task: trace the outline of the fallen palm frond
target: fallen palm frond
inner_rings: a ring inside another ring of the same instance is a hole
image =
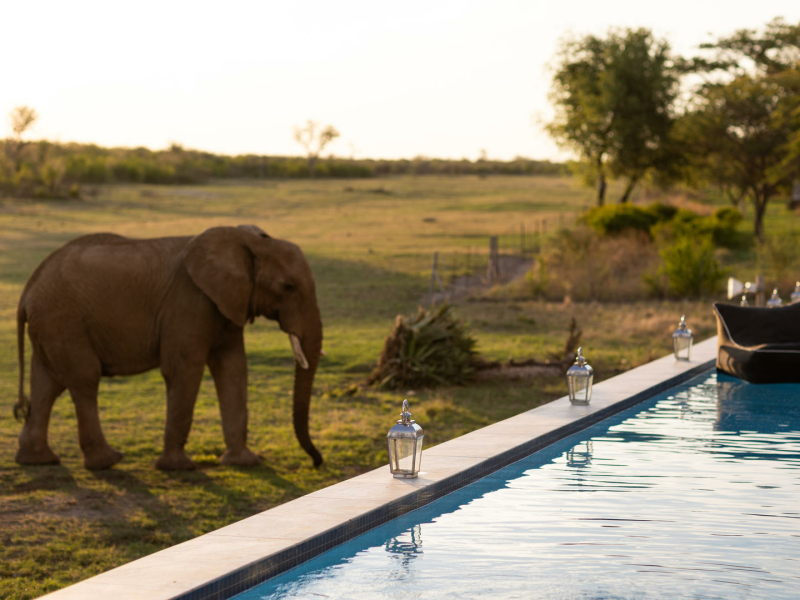
[[[397,316],[393,330],[386,340],[377,366],[366,383],[391,389],[404,388],[413,388],[417,389],[439,385],[462,385],[477,379],[483,380],[492,378],[529,379],[537,377],[562,375],[574,361],[576,349],[580,342],[581,333],[574,318],[571,321],[568,339],[565,344],[563,355],[552,354],[550,358],[542,361],[532,358],[521,360],[510,359],[507,363],[486,361],[475,352],[476,341],[466,331],[463,323],[455,317],[450,304],[444,303],[429,310],[420,308],[415,317]]]
[[[474,361],[477,355],[475,350],[476,342],[465,330],[463,323],[454,316],[451,305],[446,302],[429,310],[420,308],[415,317],[397,316],[394,328],[386,340],[376,368],[369,379],[369,383],[392,389],[404,387],[417,388],[449,384],[462,385],[472,380],[475,372]]]

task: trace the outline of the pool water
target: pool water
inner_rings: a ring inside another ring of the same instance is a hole
[[[239,600],[306,598],[370,599],[491,598],[604,599],[647,598],[800,598],[800,385],[753,385],[721,374],[707,373],[417,510],[377,528],[235,597]]]

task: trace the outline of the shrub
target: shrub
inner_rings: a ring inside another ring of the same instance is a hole
[[[736,208],[728,207],[718,210],[711,216],[703,216],[684,209],[678,210],[671,220],[654,225],[651,231],[652,237],[661,241],[673,243],[682,238],[711,238],[715,247],[736,248],[748,248],[752,242],[752,235],[738,231],[738,225],[744,220],[741,214]]]
[[[630,230],[643,232],[649,235],[651,227],[658,222],[657,214],[646,209],[628,204],[618,204],[592,208],[584,217],[586,224],[603,235],[615,235]]]
[[[714,256],[714,247],[711,238],[707,237],[699,241],[694,238],[682,237],[660,251],[662,263],[658,273],[665,277],[670,293],[680,298],[702,298],[707,294],[718,290],[725,276]]]
[[[455,317],[449,304],[445,303],[427,310],[420,308],[415,317],[397,316],[393,331],[386,340],[376,368],[368,381],[391,389],[407,387],[418,388],[446,384],[465,384],[471,380],[474,372],[473,363],[476,356],[475,348],[476,342],[465,330],[463,323]]]
[[[751,246],[753,242],[753,237],[751,233],[739,231],[738,226],[743,220],[743,216],[739,210],[733,207],[726,207],[717,210],[711,219],[711,233],[714,243],[718,247],[722,247],[734,249],[741,248],[747,248]]]
[[[678,212],[678,208],[671,205],[658,202],[650,205],[644,210],[653,215],[657,223],[672,220]]]

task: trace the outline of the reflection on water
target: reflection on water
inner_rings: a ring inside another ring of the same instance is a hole
[[[800,401],[796,384],[753,384],[719,373],[716,384],[717,398],[717,418],[714,429],[720,431],[765,433],[770,434],[797,431],[800,426]]]
[[[800,385],[757,386],[712,373],[701,377],[556,444],[429,505],[375,529],[239,596],[242,600],[290,598],[368,598],[372,599],[451,598],[797,598],[800,580]]]
[[[407,531],[386,541],[385,546],[386,552],[394,555],[404,570],[408,571],[411,561],[415,559],[417,555],[422,554],[422,547],[421,524],[416,524]]]
[[[582,468],[589,467],[591,464],[593,445],[592,440],[588,439],[577,444],[568,450],[566,454],[566,463],[568,467],[577,468]]]

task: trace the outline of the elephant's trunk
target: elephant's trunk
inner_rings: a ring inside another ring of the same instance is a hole
[[[294,398],[293,411],[293,419],[295,434],[302,448],[311,456],[315,467],[319,467],[323,462],[323,458],[312,442],[309,433],[309,411],[313,382],[320,357],[322,342],[322,326],[320,322],[313,330],[308,332],[303,336],[302,345],[302,354],[306,359],[308,365],[302,365],[299,361],[295,362]]]

